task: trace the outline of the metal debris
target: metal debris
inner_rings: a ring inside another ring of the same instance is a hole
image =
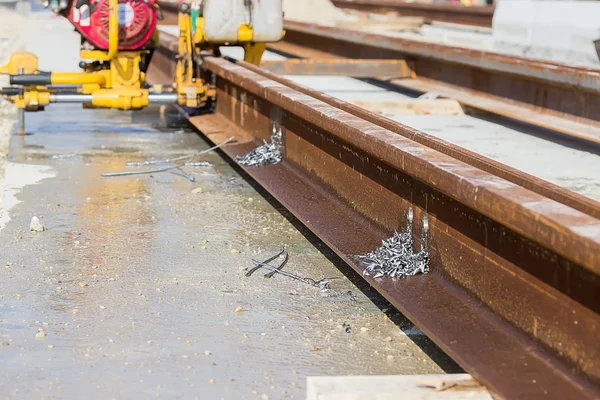
[[[191,155],[178,157],[173,159],[156,160],[141,162],[129,162],[125,164],[128,166],[139,166],[144,165],[176,163],[177,161],[188,160],[187,162],[173,165],[168,165],[164,167],[137,171],[124,171],[100,174],[105,177],[125,176],[132,175],[149,174],[174,170],[177,169],[183,174],[177,174],[185,177],[195,182],[195,178],[187,174],[180,169],[183,166],[211,166],[211,163],[203,162],[192,162],[198,156],[212,151],[232,141],[235,137],[231,137],[217,145],[207,149],[199,151]]]
[[[259,261],[251,259],[255,265],[245,273],[247,277],[251,276],[255,271],[261,268],[269,270],[269,273],[265,274],[265,278],[270,278],[276,274],[280,274],[302,282],[312,286],[320,288],[322,292],[327,292],[330,288],[330,280],[336,278],[326,278],[316,281],[310,278],[307,278],[282,270],[289,257],[289,253],[283,248],[275,255],[270,257],[264,261]],[[284,256],[283,261],[276,267],[268,264],[283,254]]]
[[[70,154],[57,154],[52,156],[52,159],[55,159],[60,160],[73,158],[78,157],[78,154],[72,153],[68,153]]]
[[[171,159],[156,160],[152,160],[141,162],[127,162],[126,165],[129,166],[141,166],[157,164],[167,164],[189,159],[191,163],[197,156],[198,156],[212,151],[234,140],[234,137],[230,137],[230,138],[208,149],[202,150],[195,153],[191,155],[183,156]]]
[[[175,169],[168,172],[176,175],[181,176],[187,179],[192,182],[195,182],[196,178],[193,176],[189,174],[188,174],[179,168]]]
[[[342,325],[343,328],[346,333],[351,333],[352,331],[352,329],[350,323],[346,321],[344,321]]]
[[[389,276],[393,278],[404,278],[422,273],[425,274],[429,272],[429,257],[427,249],[426,251],[427,220],[424,221],[422,244],[422,250],[416,253],[413,250],[412,221],[412,209],[408,214],[408,220],[406,232],[395,232],[390,238],[383,240],[381,246],[370,253],[358,256],[361,261],[366,266],[362,274],[376,278],[384,276]]]
[[[320,288],[322,292],[330,290],[330,280],[335,278],[324,278],[320,280],[316,281],[310,278],[301,277],[295,274],[281,270],[279,270],[272,266],[268,264],[263,263],[253,260],[251,261],[259,263],[261,267],[282,275],[286,276],[291,278],[302,282],[312,286]]]
[[[187,162],[182,165],[187,166],[194,166],[209,167],[213,166],[213,164],[209,162],[205,161],[202,161],[198,162]]]
[[[257,261],[253,260],[251,261],[255,262],[255,266],[247,271],[246,273],[246,277],[250,277],[253,273],[262,267],[262,264],[268,263],[272,261],[277,258],[285,252],[285,248],[283,246],[280,251],[276,254],[270,257],[263,261]]]
[[[101,176],[106,177],[126,176],[131,175],[149,174],[167,171],[179,168],[181,167],[179,165],[175,165],[173,166],[169,166],[161,168],[157,168],[153,169],[137,171],[124,171],[108,173],[102,173]]]
[[[263,144],[245,155],[235,157],[235,161],[241,165],[250,166],[260,166],[266,164],[276,164],[282,161],[282,154],[281,150],[282,144],[282,136],[281,131],[277,130],[273,132],[270,138],[270,142],[263,141]]]
[[[283,255],[284,257],[282,261],[278,267],[274,270],[265,274],[264,277],[267,278],[272,278],[275,274],[276,273],[282,270],[282,269],[287,262],[289,257],[289,253],[284,249]]]

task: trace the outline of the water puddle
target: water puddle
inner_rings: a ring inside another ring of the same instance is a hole
[[[17,194],[26,186],[35,184],[44,179],[54,177],[55,173],[51,167],[43,165],[19,164],[20,163],[7,162],[4,167],[4,174],[0,176],[0,230],[2,230],[10,220],[10,210],[21,201],[17,199]]]

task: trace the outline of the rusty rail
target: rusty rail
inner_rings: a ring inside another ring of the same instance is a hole
[[[482,6],[464,7],[459,5],[427,3],[408,2],[401,0],[332,0],[333,4],[340,8],[373,13],[382,13],[395,12],[403,16],[416,16],[423,17],[425,22],[440,21],[461,24],[485,27],[491,27],[494,10],[494,6]]]
[[[178,21],[179,2],[167,1],[159,1],[160,13],[160,18],[159,23],[166,25],[177,25]]]
[[[501,398],[592,398],[600,396],[600,347],[596,341],[600,326],[600,205],[591,201],[578,203],[579,198],[552,200],[542,192],[553,188],[539,181],[527,189],[517,182],[526,175],[508,169],[503,175],[500,165],[455,147],[445,149],[441,141],[389,120],[293,84],[262,69],[211,57],[205,65],[217,78],[216,114],[190,118],[191,122],[214,143],[234,134],[239,144],[224,146],[224,152],[231,157],[245,153],[267,139],[274,129],[283,131],[284,159],[280,164],[244,169],[357,271],[363,271],[355,256],[372,250],[395,230],[405,227],[407,209],[415,211],[415,238],[420,238],[426,216],[429,223],[428,246],[431,257],[431,274],[400,280],[366,279],[454,359]],[[163,37],[164,46],[155,53],[155,72],[162,72],[172,64],[173,38]],[[572,207],[587,207],[579,211]]]

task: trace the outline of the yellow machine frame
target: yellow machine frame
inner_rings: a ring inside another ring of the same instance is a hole
[[[140,66],[145,50],[135,51],[119,51],[118,24],[118,0],[109,0],[109,51],[95,50],[81,50],[80,55],[83,60],[91,60],[82,73],[65,73],[59,72],[43,73],[38,70],[38,58],[30,53],[14,53],[7,65],[0,67],[0,72],[16,77],[26,74],[36,83],[22,83],[22,90],[9,96],[19,109],[26,111],[41,111],[55,99],[52,85],[74,85],[85,107],[94,108],[113,108],[125,110],[141,109],[149,104],[150,92],[145,86],[146,77]],[[177,65],[172,87],[178,104],[186,107],[201,108],[214,93],[214,88],[210,87],[203,78],[197,75],[197,67],[201,62],[201,51],[214,48],[219,45],[207,42],[204,33],[204,18],[198,14],[199,6],[193,3],[186,12],[180,11],[178,16],[179,38]],[[252,25],[243,23],[238,30],[238,42],[228,45],[242,45],[245,50],[245,61],[258,65],[266,47],[265,43],[254,43]],[[108,66],[97,67],[97,61],[108,62]],[[158,29],[153,39],[158,44]]]

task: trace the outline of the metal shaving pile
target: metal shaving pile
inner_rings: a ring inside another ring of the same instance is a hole
[[[182,165],[187,166],[196,166],[205,167],[209,167],[213,166],[213,164],[209,162],[205,161],[200,161],[198,162],[187,162]]]
[[[281,145],[282,141],[282,135],[280,131],[272,134],[268,144],[265,140],[264,144],[258,147],[245,155],[235,157],[235,161],[242,165],[251,166],[258,166],[266,164],[278,164],[282,159]]]
[[[387,239],[382,241],[382,245],[371,253],[358,256],[366,266],[362,274],[375,277],[389,276],[395,278],[403,278],[416,275],[420,273],[425,274],[429,272],[429,265],[428,252],[424,249],[415,254],[413,251],[413,245],[412,230],[409,224],[407,231],[399,233],[395,232],[393,236]]]

